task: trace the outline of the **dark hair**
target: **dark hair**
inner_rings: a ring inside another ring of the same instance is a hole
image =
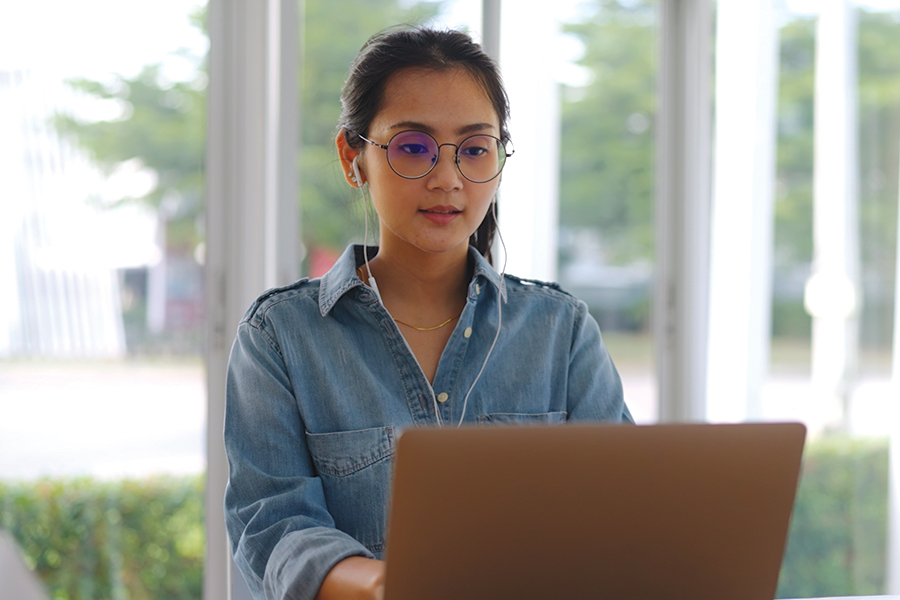
[[[370,125],[383,106],[384,89],[388,80],[394,73],[407,68],[418,68],[440,71],[458,68],[465,69],[484,89],[498,117],[500,126],[499,137],[504,144],[510,140],[507,124],[509,116],[509,103],[497,65],[468,35],[459,31],[404,27],[399,29],[389,29],[375,35],[366,42],[351,65],[349,75],[343,86],[341,94],[342,111],[338,127],[344,131],[345,139],[350,147],[357,148],[363,144],[356,134],[367,136]],[[495,209],[489,209],[482,223],[470,238],[470,243],[490,261],[491,247],[496,230]]]

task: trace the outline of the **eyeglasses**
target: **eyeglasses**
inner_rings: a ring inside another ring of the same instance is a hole
[[[386,151],[388,163],[396,174],[407,179],[417,179],[425,176],[433,170],[439,158],[440,150],[444,145],[456,147],[455,162],[461,174],[468,180],[475,183],[484,183],[497,177],[503,169],[507,158],[514,153],[513,149],[494,136],[478,134],[468,137],[458,144],[438,144],[434,137],[422,131],[409,130],[400,132],[393,136],[387,145],[379,144],[360,135],[360,139]]]

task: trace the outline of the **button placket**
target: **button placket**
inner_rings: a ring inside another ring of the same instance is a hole
[[[415,423],[423,424],[433,424],[435,420],[434,410],[430,400],[434,393],[414,355],[390,315],[374,294],[364,286],[360,284],[357,299],[375,319],[385,335],[385,340],[395,361],[404,389],[406,402]]]

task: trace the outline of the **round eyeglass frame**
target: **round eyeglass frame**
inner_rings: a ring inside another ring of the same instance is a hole
[[[356,135],[362,140],[385,151],[388,164],[393,172],[402,178],[413,180],[425,177],[435,168],[440,157],[440,151],[443,146],[451,146],[455,147],[454,162],[461,175],[467,180],[474,183],[486,183],[493,180],[501,174],[508,158],[514,154],[515,150],[510,142],[503,143],[500,139],[495,136],[487,134],[475,134],[467,137],[458,144],[447,143],[438,144],[434,136],[419,130],[405,130],[397,133],[385,144],[380,144],[367,138],[360,134]],[[420,175],[414,176],[405,175],[397,171],[390,160],[388,149],[391,143],[397,137],[411,132],[424,134],[433,140],[437,146],[437,156],[432,163],[430,168]],[[459,149],[469,140],[476,137],[488,137],[497,141],[498,147],[503,147],[505,154],[502,164],[496,174],[486,180],[476,180],[469,177],[461,170],[459,158]]]

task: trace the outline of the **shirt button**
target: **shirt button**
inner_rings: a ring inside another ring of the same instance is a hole
[[[470,327],[466,327],[466,328],[464,331],[464,337],[466,338],[470,338],[472,334],[472,328]]]
[[[443,403],[447,401],[449,397],[447,393],[440,393],[437,397],[438,402]]]
[[[476,282],[475,287],[476,294],[480,294],[481,289],[479,284],[477,283]]]

